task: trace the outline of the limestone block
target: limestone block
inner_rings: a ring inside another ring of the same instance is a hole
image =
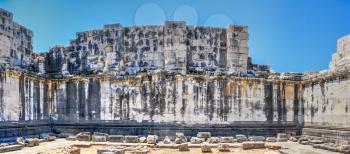
[[[250,136],[249,139],[249,141],[265,141],[265,137],[261,136]]]
[[[26,146],[29,147],[38,146],[39,144],[39,139],[35,138],[31,138],[29,139],[25,139]]]
[[[257,141],[255,142],[244,142],[242,143],[242,147],[244,150],[255,149],[261,149],[265,148],[265,144],[266,143]]]
[[[186,136],[182,133],[176,133],[175,143],[178,144],[184,143],[188,141],[187,140]]]
[[[266,140],[266,142],[277,142],[277,139],[274,137],[267,137]]]
[[[132,136],[126,135],[125,138],[125,142],[128,143],[138,143],[139,139],[138,136]]]
[[[91,133],[89,132],[82,132],[80,133],[79,133],[75,136],[77,136],[77,140],[80,141],[91,141]]]
[[[111,142],[122,142],[120,143],[124,142],[124,136],[122,135],[109,135],[108,137],[108,141]]]
[[[147,142],[147,138],[143,136],[139,138],[139,143],[146,143]]]
[[[107,136],[101,135],[92,135],[92,141],[95,142],[106,142],[107,140]]]
[[[218,150],[221,152],[229,152],[230,151],[229,146],[229,144],[227,143],[219,143],[218,146]]]
[[[197,135],[198,138],[205,138],[206,139],[211,137],[211,133],[209,132],[198,132]]]
[[[206,141],[205,140],[204,138],[192,137],[191,136],[190,143],[193,144],[200,144]]]
[[[288,137],[286,133],[277,133],[277,141],[280,142],[284,142],[288,141]]]
[[[233,143],[238,141],[233,137],[220,137],[220,143]]]
[[[178,145],[178,150],[181,151],[189,151],[189,148],[188,143],[182,143]]]
[[[164,144],[170,144],[171,142],[170,138],[167,136],[166,135],[163,141]]]
[[[236,135],[236,137],[237,141],[241,143],[242,142],[247,141],[247,136],[245,135],[240,134]]]
[[[158,137],[157,135],[148,135],[147,138],[147,143],[150,144],[156,144]]]
[[[295,137],[293,136],[290,136],[289,139],[289,141],[296,142],[299,140]]]
[[[220,142],[220,138],[218,137],[210,137],[212,138],[208,138],[207,141],[207,142],[212,143],[219,143]]]
[[[201,145],[201,151],[205,153],[208,152],[212,152],[210,145],[208,142],[203,142]]]
[[[71,147],[66,147],[62,149],[60,153],[65,154],[80,154],[80,148],[78,148],[74,146],[69,146]]]

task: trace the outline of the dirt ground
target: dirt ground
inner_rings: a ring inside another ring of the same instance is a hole
[[[87,145],[92,143],[90,142],[71,141],[67,141],[64,139],[57,139],[56,141],[50,142],[45,142],[40,144],[40,146],[30,147],[26,147],[21,150],[5,153],[8,154],[36,154],[40,153],[51,154],[55,154],[59,153],[60,149],[66,147],[74,145]],[[282,147],[281,151],[290,154],[339,154],[341,153],[326,151],[327,150],[315,149],[310,146],[306,145],[302,145],[292,142],[278,142],[276,143],[265,143],[268,144],[272,144],[281,145]],[[180,152],[175,148],[154,148],[148,153],[153,154],[191,154],[202,153],[200,147],[191,147],[190,151],[184,152]],[[248,150],[244,150],[240,148],[237,142],[234,147],[230,148],[231,152],[224,152],[226,153],[220,152],[226,154],[263,154],[268,151],[272,151],[274,150],[260,149]],[[80,148],[82,154],[97,154],[97,149],[105,145],[94,145],[84,148]],[[218,154],[220,153],[216,148],[212,148],[213,154]],[[107,142],[102,144],[118,145],[118,143],[109,143]],[[131,152],[127,151],[126,154],[131,154]],[[135,144],[129,144],[132,145],[137,145]],[[100,142],[96,144],[101,144]],[[146,143],[142,145],[147,145]]]

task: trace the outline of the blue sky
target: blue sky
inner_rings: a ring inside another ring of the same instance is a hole
[[[5,0],[0,0],[0,7],[13,12],[15,21],[34,31],[34,50],[38,52],[47,51],[50,46],[57,45],[68,45],[69,40],[73,39],[76,32],[101,28],[104,24],[119,23],[125,26],[132,25],[157,24],[163,24],[164,20],[185,20],[188,24],[226,27],[230,23],[246,25],[249,27],[250,38],[249,43],[250,49],[249,53],[254,63],[271,65],[274,70],[279,72],[292,71],[297,72],[327,69],[331,59],[331,55],[336,49],[336,39],[350,33],[350,1],[346,0],[176,0],[126,0],[120,1],[114,0]]]

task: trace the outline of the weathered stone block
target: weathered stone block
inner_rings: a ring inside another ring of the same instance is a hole
[[[220,138],[218,137],[210,137],[212,138],[208,138],[207,141],[207,142],[212,143],[219,143],[220,142]]]
[[[265,148],[265,143],[263,142],[256,141],[258,142],[244,142],[242,143],[242,147],[244,150],[257,149],[261,149]]]
[[[97,135],[92,135],[92,142],[106,142],[107,140],[107,136]]]
[[[179,152],[180,151],[189,151],[189,148],[188,143],[182,143],[178,145]]]
[[[147,138],[143,136],[139,138],[139,143],[147,143]]]
[[[221,152],[229,152],[230,151],[229,146],[229,144],[225,143],[219,143],[218,146],[218,150]]]
[[[187,142],[187,140],[186,136],[182,133],[176,133],[176,137],[175,142],[177,144],[179,144]]]
[[[266,140],[266,142],[277,142],[277,139],[274,137],[267,137]]]
[[[170,144],[171,142],[170,138],[167,136],[166,135],[163,141],[164,144]]]
[[[201,151],[204,153],[208,152],[212,152],[210,145],[208,142],[203,142],[201,145]]]
[[[126,135],[125,138],[125,142],[128,143],[138,143],[139,139],[138,136],[132,136]]]
[[[157,140],[158,140],[158,136],[156,135],[148,135],[147,138],[147,143],[150,144],[156,144]]]
[[[32,139],[26,139],[25,142],[27,147],[29,147],[38,146],[39,144],[39,139],[35,138],[30,138]]]
[[[49,136],[45,139],[48,141],[55,141],[56,140],[56,136]]]
[[[190,143],[193,144],[199,144],[205,142],[205,139],[204,138],[192,137],[191,136]]]
[[[79,133],[75,136],[77,136],[77,140],[80,141],[91,141],[91,133],[89,132],[82,132],[80,133]]]
[[[237,141],[241,143],[242,142],[247,141],[247,136],[245,135],[240,134],[236,135],[236,137]]]
[[[265,141],[265,137],[263,136],[250,136],[249,139],[249,141],[261,141],[261,142]]]
[[[238,141],[233,137],[220,137],[220,143],[233,143]]]
[[[108,141],[111,142],[122,142],[120,143],[124,142],[124,136],[122,135],[109,135],[108,137]]]
[[[205,138],[206,139],[211,137],[211,133],[209,132],[198,132],[197,135],[198,138]]]

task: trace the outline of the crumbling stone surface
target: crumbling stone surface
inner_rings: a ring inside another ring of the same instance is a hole
[[[139,142],[142,143],[147,143],[147,138],[143,136],[139,138]]]
[[[78,148],[74,146],[71,146],[63,148],[60,152],[62,154],[80,154],[80,148]]]

